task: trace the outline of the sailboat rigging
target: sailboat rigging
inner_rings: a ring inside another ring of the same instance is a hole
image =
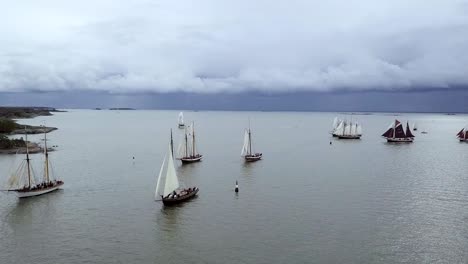
[[[180,189],[180,185],[174,165],[172,131],[171,132],[171,142],[168,147],[168,151],[163,161],[159,174],[156,187],[155,194],[155,200],[162,200],[164,205],[171,205],[183,202],[194,197],[199,191],[198,187],[195,187]]]
[[[388,129],[383,135],[381,136],[386,138],[387,142],[404,143],[410,143],[414,141],[414,137],[415,137],[412,133],[408,121],[406,125],[406,130],[403,129],[403,125],[400,121],[396,120],[395,121],[391,123]]]
[[[203,156],[203,155],[197,153],[196,144],[196,139],[195,135],[194,122],[192,122],[192,123],[189,127],[185,129],[184,138],[180,145],[178,150],[180,159],[183,164],[189,163],[200,162]]]
[[[250,127],[250,121],[249,124],[249,128],[245,130],[244,135],[244,141],[243,146],[241,152],[241,156],[243,156],[246,162],[252,162],[260,160],[262,157],[262,153],[254,153],[252,150],[252,135]]]
[[[48,150],[47,143],[47,138],[46,131],[44,131],[44,176],[41,182],[36,184],[34,175],[29,154],[29,150],[27,138],[27,133],[25,132],[26,155],[26,159],[22,162],[17,170],[9,179],[9,187],[8,191],[16,192],[17,196],[20,198],[22,198],[40,195],[54,191],[60,188],[64,183],[64,182],[60,180],[52,179],[50,172],[50,163]]]

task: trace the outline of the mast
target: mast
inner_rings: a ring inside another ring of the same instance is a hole
[[[249,119],[249,127],[248,131],[249,145],[249,155],[252,155],[252,143],[251,136],[250,121],[250,117]]]
[[[192,122],[192,157],[195,157],[195,135],[194,126],[194,122]]]
[[[48,154],[47,143],[46,130],[44,127],[44,143],[45,153],[44,151],[45,157],[45,169],[46,183],[49,183],[50,179],[49,178],[49,165]]]
[[[31,188],[31,177],[30,162],[29,153],[27,137],[26,126],[25,127],[25,136],[26,152],[27,169],[28,173],[28,187]]]
[[[171,158],[173,158],[173,142],[172,129],[169,131],[171,131],[170,135],[171,133],[171,142],[170,140],[171,152],[172,152],[171,155],[172,153]]]
[[[394,127],[393,134],[393,138],[395,138],[396,134],[395,135],[396,131],[396,120],[394,123],[393,129]]]
[[[187,129],[185,129],[185,157],[189,156],[188,155],[188,142],[187,133]]]

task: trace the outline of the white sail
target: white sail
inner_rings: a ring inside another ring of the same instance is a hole
[[[333,121],[332,128],[334,131],[336,129],[339,123],[339,121],[338,117],[335,117]]]
[[[350,126],[350,135],[355,136],[356,134],[356,128],[357,124],[355,123],[351,123]]]
[[[343,121],[341,121],[338,125],[334,132],[334,134],[338,136],[342,136],[344,135],[344,131],[345,125]]]
[[[155,200],[157,200],[162,196],[164,195],[164,190],[163,186],[165,185],[165,174],[163,178],[163,172],[166,161],[167,156],[165,156],[161,167],[160,170],[159,174],[155,191]]]
[[[180,112],[179,115],[178,119],[178,123],[181,127],[182,126],[184,125],[184,121],[183,112]]]
[[[243,146],[241,152],[241,156],[244,156],[248,154],[249,146],[249,137],[248,132],[249,131],[245,130],[244,137],[244,141]]]
[[[346,124],[344,130],[344,134],[346,135],[350,135],[351,133],[351,124]]]
[[[358,123],[356,130],[356,134],[358,135],[362,135],[362,126],[359,124]]]
[[[166,196],[178,188],[179,188],[179,183],[176,172],[174,164],[173,156],[171,148],[169,144],[168,157],[167,168],[165,180],[163,196]]]

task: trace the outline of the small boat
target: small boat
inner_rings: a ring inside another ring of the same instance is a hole
[[[184,121],[183,112],[180,112],[178,118],[178,127],[180,128],[184,128],[185,126]]]
[[[249,128],[245,130],[244,137],[244,143],[241,152],[241,156],[243,156],[246,162],[254,162],[259,160],[262,159],[262,153],[254,153],[252,150],[252,139],[250,125]]]
[[[415,137],[411,132],[408,121],[406,127],[406,132],[403,128],[403,125],[397,120],[395,120],[389,127],[387,131],[381,136],[387,138],[387,142],[402,143],[410,143],[414,141],[414,137]]]
[[[197,162],[201,161],[203,155],[197,153],[196,148],[196,144],[194,126],[194,122],[192,122],[191,126],[190,126],[185,130],[184,139],[179,146],[179,150],[178,150],[180,158],[177,158],[184,164]]]
[[[155,200],[162,200],[163,204],[166,206],[174,205],[188,200],[196,196],[199,191],[198,187],[185,188],[181,189],[180,185],[174,165],[173,148],[172,131],[171,134],[171,142],[169,145],[167,154],[163,161],[159,174],[156,187],[155,194]]]
[[[421,133],[422,134],[428,134],[428,132],[423,130]]]
[[[457,138],[458,138],[460,142],[468,142],[468,126],[464,128],[459,132],[457,134]]]
[[[15,192],[19,198],[23,198],[41,195],[54,191],[60,188],[64,183],[64,182],[60,180],[52,179],[50,172],[50,163],[48,150],[47,145],[47,141],[46,132],[44,132],[44,176],[42,181],[37,183],[35,179],[33,170],[30,163],[29,151],[27,138],[27,134],[25,134],[26,152],[26,159],[22,162],[17,170],[9,179],[9,187],[8,191]]]
[[[340,139],[360,139],[362,135],[362,126],[356,122],[341,121],[333,133],[333,136],[337,137]]]
[[[413,131],[417,131],[418,130],[417,125],[415,122],[413,126]]]

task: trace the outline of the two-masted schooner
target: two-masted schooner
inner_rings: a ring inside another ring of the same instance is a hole
[[[168,147],[168,151],[163,161],[159,174],[156,187],[155,194],[155,200],[162,200],[164,205],[171,205],[175,204],[180,203],[194,197],[198,193],[199,189],[195,187],[180,189],[180,185],[174,164],[173,149],[172,130],[171,133],[171,142]]]
[[[359,123],[351,121],[341,120],[340,121],[334,130],[332,134],[334,137],[338,137],[340,139],[360,139],[362,135],[362,127]]]
[[[383,135],[381,136],[386,138],[387,142],[404,143],[410,143],[414,141],[414,137],[415,137],[412,133],[408,121],[406,125],[406,130],[404,130],[403,125],[400,121],[396,120],[395,121],[391,123],[388,129]]]
[[[178,118],[178,127],[180,128],[184,128],[185,126],[184,121],[183,112],[180,112]]]
[[[243,146],[241,152],[241,156],[243,156],[246,162],[252,162],[260,160],[262,157],[262,153],[254,153],[252,150],[252,135],[251,130],[249,125],[249,128],[245,130],[244,137],[244,141]]]
[[[468,142],[468,131],[467,127],[463,128],[460,132],[457,133],[457,138],[458,138],[460,142]]]
[[[179,158],[178,159],[184,164],[188,163],[192,163],[201,161],[203,155],[197,153],[196,142],[195,131],[194,126],[194,122],[192,122],[192,123],[189,127],[185,129],[184,138],[180,143],[178,150],[178,154]]]
[[[9,187],[8,191],[15,192],[19,198],[23,198],[45,194],[56,190],[60,188],[64,183],[64,182],[60,180],[54,179],[51,173],[51,167],[50,163],[48,150],[47,145],[47,137],[45,131],[44,136],[44,173],[43,178],[40,182],[36,183],[36,180],[34,176],[34,172],[30,161],[28,143],[27,138],[27,134],[25,134],[26,153],[26,158],[20,165],[14,174],[9,178],[8,183]]]

